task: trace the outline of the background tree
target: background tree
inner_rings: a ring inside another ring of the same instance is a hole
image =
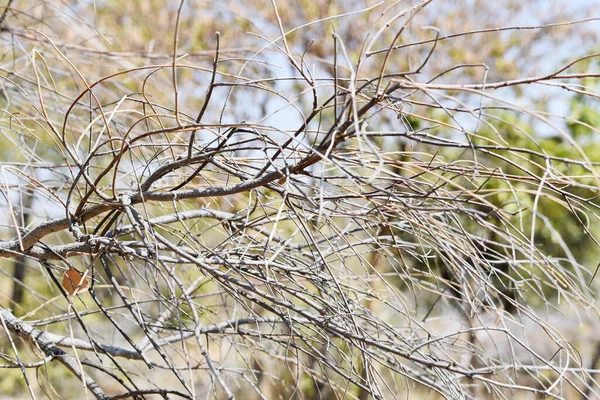
[[[1,392],[53,398],[235,398],[521,398],[529,394],[552,398],[597,398],[600,390],[593,376],[598,359],[596,280],[600,180],[596,144],[598,56],[593,50],[599,10],[575,2],[548,8],[548,2],[419,1],[370,3],[360,1],[232,2],[34,2],[8,2],[0,15],[1,62],[2,204],[5,210],[0,247],[5,292],[0,317],[3,327]]]

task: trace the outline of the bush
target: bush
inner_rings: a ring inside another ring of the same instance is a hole
[[[599,324],[595,292],[600,180],[594,122],[597,118],[597,54],[569,44],[595,36],[590,20],[579,20],[576,8],[570,22],[508,26],[508,16],[530,15],[530,5],[507,3],[508,15],[482,4],[472,7],[427,1],[360,6],[361,2],[230,3],[221,5],[146,1],[53,4],[10,0],[0,19],[2,46],[2,172],[5,215],[0,246],[6,292],[0,315],[4,326],[3,368],[12,368],[1,390],[7,394],[25,386],[33,397],[100,398],[355,398],[520,398],[528,393],[553,398],[597,398],[600,388],[592,376],[600,354],[594,334]]]

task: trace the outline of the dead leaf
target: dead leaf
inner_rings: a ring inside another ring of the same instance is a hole
[[[75,292],[80,293],[84,292],[88,290],[89,283],[79,271],[71,267],[66,271],[63,277],[62,283],[62,287],[70,294],[68,295],[73,295]]]

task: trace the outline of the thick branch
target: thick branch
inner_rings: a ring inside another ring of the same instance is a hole
[[[25,252],[20,252],[20,244],[18,240],[14,240],[0,243],[0,257],[9,258],[16,257],[22,254],[37,259],[60,259],[64,257],[69,257],[81,254],[91,254],[93,245],[88,242],[77,242],[64,245],[50,246],[40,246],[36,245],[37,241],[32,243],[33,238],[41,238],[49,234],[63,230],[68,229],[69,224],[67,219],[61,219],[46,222],[41,224],[23,237],[22,241]],[[186,211],[150,219],[149,222],[151,226],[166,224],[198,218],[210,218],[222,221],[227,220],[232,220],[236,218],[236,214],[202,208],[200,209]],[[134,229],[130,224],[115,231],[110,231],[106,236],[114,238],[132,233]]]
[[[68,348],[75,348],[88,351],[94,351],[103,354],[109,354],[116,357],[120,357],[130,359],[141,360],[142,358],[139,353],[116,346],[100,344],[96,346],[85,340],[58,335],[52,333],[40,331],[31,325],[14,316],[10,309],[0,309],[0,314],[5,320],[9,329],[20,336],[33,341],[44,343],[48,346],[56,346]]]
[[[76,376],[85,383],[86,387],[89,388],[97,399],[108,399],[108,397],[92,378],[81,369],[75,357],[69,355],[57,345],[60,345],[56,340],[60,338],[60,341],[67,342],[66,338],[46,333],[39,330],[15,317],[9,309],[0,309],[0,317],[5,323],[8,330],[13,333],[31,343],[42,350],[46,356],[51,356],[59,361]],[[73,345],[78,341],[69,343]],[[102,352],[102,349],[96,349]]]

